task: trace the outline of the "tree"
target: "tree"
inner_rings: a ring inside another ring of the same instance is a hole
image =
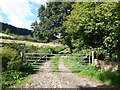
[[[57,38],[56,35],[58,35],[60,32],[62,36],[64,32],[64,31],[62,27],[64,21],[66,21],[66,16],[69,15],[71,10],[72,10],[71,5],[72,7],[72,3],[68,2],[49,2],[46,7],[42,5],[41,6],[38,11],[38,16],[40,20],[39,24],[39,28],[42,33],[44,33],[44,36],[48,37],[48,42]]]
[[[71,37],[71,40],[73,48],[77,48],[79,49],[92,47],[93,48],[100,48],[100,47],[108,51],[109,52],[109,56],[112,57],[112,53],[119,52],[120,52],[118,47],[120,47],[120,30],[119,32],[120,26],[120,13],[119,9],[120,7],[120,3],[112,2],[82,2],[80,3],[76,3],[73,5],[73,9],[71,13],[72,14],[67,17],[67,21],[64,24],[64,28],[66,28],[66,31],[67,35]]]
[[[38,31],[39,29],[39,23],[38,25],[37,21],[36,21],[31,24],[31,28],[35,31]]]
[[[97,45],[94,44],[97,42],[93,42],[96,40],[94,40],[96,35],[92,34],[92,33],[94,30],[94,23],[93,19],[95,14],[94,8],[95,10],[95,3],[90,3],[92,2],[88,3],[88,2],[86,3],[77,3],[73,5],[73,11],[72,11],[70,16],[68,16],[68,18],[66,19],[68,19],[64,24],[64,28],[66,28],[66,33],[72,37],[71,42],[72,42],[72,46],[75,48],[81,49],[85,47],[87,48],[89,46],[93,47]]]
[[[43,35],[41,35],[38,22],[36,21],[31,24],[31,27],[33,30],[32,34],[33,32],[32,36],[37,39],[40,40],[44,38]]]

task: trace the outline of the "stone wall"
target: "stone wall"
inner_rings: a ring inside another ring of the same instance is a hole
[[[120,71],[120,62],[116,61],[106,61],[94,59],[94,60],[93,64],[97,66],[96,67],[103,69],[107,71],[107,70],[110,71],[114,72],[115,71]]]

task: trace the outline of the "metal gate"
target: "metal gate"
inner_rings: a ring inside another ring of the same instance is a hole
[[[93,59],[92,53],[86,54],[48,54],[34,53],[23,53],[25,54],[21,56],[23,56],[23,60],[27,62],[33,66],[34,68],[32,69],[37,70],[46,62],[49,61],[53,58],[55,57],[53,56],[59,56],[59,57],[63,56],[67,58],[68,59],[68,63],[70,59],[73,58],[78,59],[78,63],[77,61],[78,65],[80,63],[85,64],[89,64],[93,62],[92,58]]]

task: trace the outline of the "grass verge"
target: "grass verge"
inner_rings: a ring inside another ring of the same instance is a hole
[[[87,76],[94,79],[105,83],[108,84],[115,86],[120,86],[120,72],[113,72],[107,71],[100,69],[99,69],[92,65],[84,65],[77,60],[72,58],[72,57],[68,59],[66,56],[64,61],[66,62],[64,62],[66,66],[74,72],[81,76],[81,75],[86,76]]]
[[[50,65],[52,69],[53,72],[55,72],[59,71],[59,65],[58,67],[59,63],[58,65],[60,56],[54,56],[51,58],[51,62]]]

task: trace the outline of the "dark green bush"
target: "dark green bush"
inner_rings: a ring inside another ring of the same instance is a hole
[[[16,49],[10,47],[6,47],[6,46],[2,48],[2,54],[1,52],[2,58],[2,72],[3,70],[2,75],[2,87],[3,89],[9,87],[11,85],[15,84],[17,81],[26,76],[29,74],[34,73],[33,69],[32,68],[34,67],[30,66],[27,62],[22,61],[22,60],[19,53]],[[20,48],[18,49],[22,49],[24,48]]]
[[[2,67],[3,71],[5,71],[9,69],[18,69],[19,68],[19,64],[18,66],[20,59],[20,58],[17,51],[8,47],[3,47],[2,50]]]
[[[102,60],[112,60],[115,61],[120,59],[116,57],[118,56],[117,55],[116,52],[109,53],[108,51],[102,48],[94,48],[93,50],[95,51],[96,57],[97,59]],[[110,57],[111,54],[112,57]]]
[[[26,75],[22,73],[22,72],[14,70],[8,70],[10,71],[6,71],[2,73],[2,87],[3,89],[7,87],[16,83],[17,81],[18,80],[24,76]]]

